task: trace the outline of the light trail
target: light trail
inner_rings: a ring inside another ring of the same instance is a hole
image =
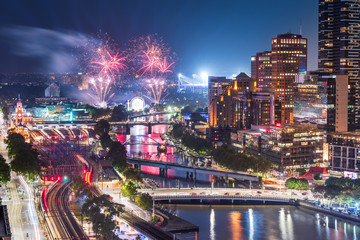
[[[33,194],[29,186],[23,178],[24,177],[20,176],[18,178],[21,184],[24,188],[28,197],[28,204],[27,202],[28,207],[28,211],[30,215],[29,218],[35,234],[35,236],[34,236],[36,240],[40,240],[41,238],[40,229],[39,231],[40,226],[35,207],[34,198]]]

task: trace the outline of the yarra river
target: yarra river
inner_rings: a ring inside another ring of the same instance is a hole
[[[360,227],[354,223],[328,215],[305,209],[291,206],[227,206],[173,205],[171,207],[176,209],[177,215],[182,218],[199,226],[200,230],[197,239],[207,239],[211,240],[220,239],[228,239],[239,240],[244,239],[253,240],[264,239],[275,240],[279,239],[286,240],[331,240],[360,239]],[[133,144],[126,146],[129,155],[134,156],[145,155],[144,157],[154,160],[183,163],[187,163],[187,158],[181,154],[176,152],[175,148],[169,147],[167,153],[159,156],[157,154],[157,145],[139,144],[135,142],[144,142],[149,143],[154,141],[144,136],[148,136],[161,143],[165,143],[159,135],[166,133],[167,129],[167,125],[161,125],[153,126],[152,134],[147,135],[147,127],[138,125],[131,128],[131,135],[118,135],[118,140],[122,142],[129,141]],[[143,177],[154,179],[160,187],[190,187],[194,186],[194,182],[190,179],[186,179],[186,173],[179,171],[169,171],[167,179],[159,176],[159,168],[143,166],[141,168]],[[202,175],[198,175],[196,186],[205,186],[210,187],[210,176]],[[176,236],[180,239],[194,239],[194,234]],[[151,121],[157,121],[168,120],[168,116],[158,118],[152,117]],[[133,136],[137,136],[136,141],[129,140]]]

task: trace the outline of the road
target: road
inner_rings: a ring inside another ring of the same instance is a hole
[[[42,232],[42,231],[35,207],[34,195],[32,190],[22,176],[17,176],[13,171],[11,174],[11,181],[7,183],[7,193],[2,192],[1,197],[3,198],[2,203],[8,207],[8,213],[12,235],[14,240],[21,240],[26,239],[39,240],[46,239]],[[6,137],[7,125],[5,125],[3,120],[1,110],[0,112],[0,152],[9,164],[10,162],[4,141]]]
[[[88,239],[82,228],[78,223],[75,218],[70,209],[69,202],[69,198],[70,192],[69,186],[70,182],[60,182],[54,184],[48,191],[46,196],[47,214],[51,220],[51,223],[53,227],[55,234],[54,238],[69,239]]]
[[[311,191],[297,191],[299,190],[287,191],[263,190],[255,189],[251,190],[249,189],[227,188],[212,188],[214,189],[208,188],[180,188],[182,189],[174,188],[164,188],[160,189],[139,189],[138,192],[148,193],[152,196],[175,196],[179,195],[185,196],[183,195],[202,196],[200,195],[209,196],[209,195],[216,196],[254,196],[258,197],[260,196],[266,198],[286,198],[299,199],[303,200],[304,199],[313,200],[314,198],[312,195]]]
[[[11,230],[14,240],[30,239],[37,240],[46,239],[44,236],[40,225],[35,207],[34,197],[30,187],[25,181],[22,176],[18,176],[12,172],[11,177],[12,177],[11,181],[7,184],[8,194],[3,197],[3,204],[8,206],[8,213],[10,222]]]

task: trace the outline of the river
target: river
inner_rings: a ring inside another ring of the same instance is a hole
[[[183,206],[177,205],[175,207],[178,216],[195,224],[199,225],[200,231],[197,239],[204,240],[227,239],[240,240],[259,240],[264,239],[275,240],[279,239],[286,240],[331,240],[360,239],[360,227],[352,223],[332,216],[301,208],[290,206],[203,206],[199,205],[193,206]],[[154,141],[164,143],[160,136],[167,132],[167,125],[157,125],[152,127],[152,134],[147,134],[147,126],[135,126],[131,128],[130,135],[125,135],[121,134],[117,135],[118,140],[123,143],[127,141],[133,142],[125,147],[130,156],[140,157],[145,154],[147,158],[158,161],[186,163],[187,159],[172,147],[167,147],[167,154],[157,155],[157,145],[148,145]],[[210,183],[211,177],[207,175],[198,175],[196,181],[190,179],[186,179],[186,172],[169,170],[167,179],[159,175],[159,169],[155,167],[141,166],[141,176],[153,179],[157,182],[160,187],[191,187],[195,186],[210,187]],[[164,116],[152,117],[145,120],[156,121],[169,120],[169,116]],[[182,239],[195,239],[193,234],[176,236]],[[220,182],[215,182],[215,187],[220,187],[224,184]]]
[[[331,240],[360,239],[360,227],[354,224],[332,216],[301,208],[290,206],[207,206],[203,205],[181,206],[177,205],[175,208],[178,216],[188,221],[198,225],[200,230],[197,239],[201,240],[206,239],[213,240],[217,239],[232,240],[266,240]],[[195,239],[194,234],[186,234],[176,236],[180,239]]]

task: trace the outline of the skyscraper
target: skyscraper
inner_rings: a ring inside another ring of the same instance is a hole
[[[360,75],[359,77],[360,67],[359,63],[360,59],[360,40],[359,36],[360,32],[360,23],[359,19],[360,15],[360,0],[319,0],[319,42],[318,46],[319,50],[319,69],[326,72],[336,75],[348,75],[349,86],[350,86],[348,97],[348,130],[350,131],[360,129]]]
[[[293,109],[294,105],[293,96],[293,87],[295,80],[295,75],[302,72],[306,72],[307,68],[307,39],[297,34],[288,33],[284,34],[280,34],[275,38],[272,39],[272,50],[259,53],[252,57],[252,75],[259,88],[272,88],[275,92],[275,97],[278,101],[280,105],[280,110],[275,115],[275,122],[283,124],[289,123],[293,123]]]

